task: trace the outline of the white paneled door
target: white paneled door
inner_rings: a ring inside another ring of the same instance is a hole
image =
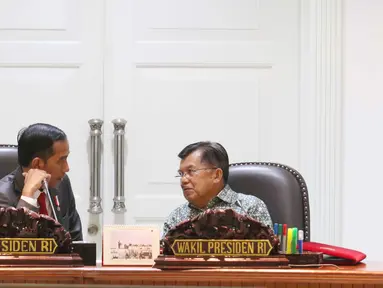
[[[70,167],[69,173],[83,225],[84,236],[88,240],[94,240],[86,233],[90,218],[87,211],[89,203],[89,152],[88,148],[89,130],[88,119],[103,118],[102,69],[103,5],[102,0],[33,0],[0,0],[0,94],[1,108],[0,119],[1,127],[0,144],[16,144],[17,132],[23,127],[36,122],[50,123],[63,129],[69,137],[71,153],[68,160]]]
[[[104,189],[105,223],[115,223],[117,219],[126,224],[153,224],[160,225],[171,210],[184,201],[179,185],[174,176],[178,168],[178,152],[189,143],[202,140],[218,141],[227,148],[231,162],[246,161],[276,161],[299,168],[299,1],[271,0],[112,0],[106,2],[105,91],[105,136]],[[125,191],[127,211],[122,218],[110,213],[113,203],[113,164],[112,145],[113,131],[111,121],[116,118],[126,118],[126,148]]]

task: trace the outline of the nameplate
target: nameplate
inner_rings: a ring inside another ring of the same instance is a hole
[[[263,256],[268,256],[272,250],[272,246],[269,240],[265,239],[249,240],[239,240],[235,239],[231,240],[218,239],[220,240],[206,239],[176,239],[171,247],[172,250],[175,256],[193,257],[202,256],[211,256],[240,257]]]
[[[8,255],[21,254],[25,255],[34,254],[54,254],[56,249],[58,246],[54,238],[0,238],[0,255]]]

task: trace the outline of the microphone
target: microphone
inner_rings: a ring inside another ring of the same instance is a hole
[[[53,216],[53,217],[57,222],[58,220],[53,203],[48,187],[48,183],[47,183],[46,179],[43,180],[44,192],[42,193],[45,193],[47,198],[48,198],[51,209]]]

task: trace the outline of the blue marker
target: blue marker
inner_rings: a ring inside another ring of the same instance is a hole
[[[303,230],[299,230],[298,235],[298,246],[299,254],[302,254],[303,252],[303,243],[304,235]]]
[[[274,223],[274,234],[277,235],[278,235],[278,226],[279,228],[278,223]]]

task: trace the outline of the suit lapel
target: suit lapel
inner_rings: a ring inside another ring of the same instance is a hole
[[[14,188],[19,197],[20,195],[21,197],[21,193],[23,189],[24,185],[24,176],[22,175],[22,171],[21,167],[19,167],[13,172],[15,176],[14,177]]]

